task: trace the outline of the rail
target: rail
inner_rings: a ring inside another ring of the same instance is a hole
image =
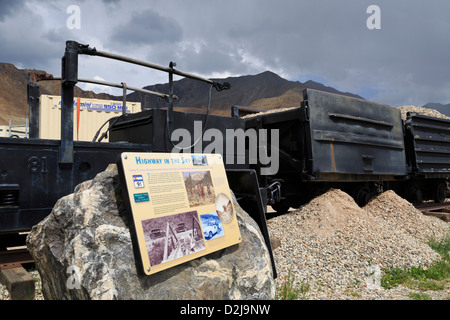
[[[99,80],[94,79],[78,78],[78,82],[96,84],[113,87],[119,88],[132,91],[144,93],[156,96],[165,99],[168,103],[169,99],[169,95],[145,89],[139,88],[133,86],[129,86],[129,85],[123,82],[121,84],[115,83]],[[62,80],[62,78],[47,74],[43,77],[38,77],[37,81],[54,80]],[[179,97],[174,96],[175,101]]]
[[[34,260],[31,255],[26,248],[16,248],[18,249],[9,250],[0,252],[0,269],[8,269],[18,267],[24,264],[33,263],[34,263]]]
[[[415,206],[415,208],[422,212],[424,215],[437,217],[438,218],[444,221],[449,222],[450,222],[450,202],[446,202],[442,203],[423,203]]]

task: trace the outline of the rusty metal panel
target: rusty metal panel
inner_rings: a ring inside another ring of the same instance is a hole
[[[98,129],[111,118],[122,115],[122,101],[103,100],[97,99],[74,98],[74,110],[73,123],[74,141],[92,141]],[[39,122],[39,139],[60,139],[61,133],[61,96],[41,95],[40,99]],[[127,102],[127,113],[135,113],[141,111],[141,103],[135,102]],[[102,142],[108,142],[108,139],[103,139]]]
[[[403,127],[400,111],[392,107],[360,99],[313,90],[307,88],[304,92],[304,100],[302,104],[305,114],[306,143],[308,144],[307,161],[307,167],[311,175],[323,180],[329,180],[386,179],[407,174],[403,131]]]
[[[413,113],[408,113],[406,123],[406,143],[410,161],[411,169],[414,173],[448,174],[450,171],[450,120],[439,119]]]

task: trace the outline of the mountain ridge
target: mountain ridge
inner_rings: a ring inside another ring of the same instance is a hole
[[[27,85],[29,78],[37,74],[46,74],[46,72],[42,70],[32,69],[20,69],[10,63],[0,63],[0,125],[7,125],[10,119],[21,119],[23,120],[28,117],[29,109],[27,98]],[[39,84],[41,94],[48,95],[61,95],[61,82],[56,80],[50,81],[41,81]],[[87,91],[83,90],[76,86],[74,92],[75,96],[83,98],[112,99],[113,96],[103,93],[95,93],[91,91]]]
[[[206,83],[185,78],[174,82],[174,94],[179,98],[174,104],[174,109],[186,112],[204,113],[210,101],[211,105],[210,114],[230,116],[232,105],[247,106],[262,109],[269,109],[299,106],[303,97],[302,90],[308,88],[340,94],[363,99],[361,96],[347,92],[341,92],[336,89],[311,80],[304,82],[286,80],[272,71],[265,71],[258,74],[238,76],[212,80],[219,82],[228,82],[232,85],[229,90],[218,92]],[[0,63],[0,125],[7,125],[10,118],[24,119],[28,117],[27,84],[29,78],[36,74],[46,74],[44,70],[28,69],[20,69],[9,63]],[[162,107],[167,106],[167,102],[157,97],[148,95],[138,92],[132,92],[127,95],[127,101],[140,102],[143,109],[153,107]],[[74,93],[76,97],[93,99],[122,100],[122,96],[115,96],[109,94],[83,90],[76,85]],[[61,81],[39,81],[41,94],[52,95],[61,95]],[[144,89],[165,93],[169,93],[169,83],[144,86]],[[208,99],[211,91],[211,100]]]
[[[450,116],[450,102],[449,104],[445,104],[439,103],[429,102],[431,103],[428,103],[423,106],[424,108],[433,109],[447,116]]]
[[[211,79],[217,82],[228,82],[232,85],[228,91],[217,92],[213,89],[211,92],[211,110],[213,114],[230,115],[230,108],[234,105],[257,107],[263,105],[265,100],[275,104],[286,103],[286,100],[275,101],[277,97],[282,97],[290,92],[296,99],[301,98],[300,100],[290,101],[288,105],[283,104],[263,107],[263,109],[267,109],[279,107],[286,107],[299,106],[302,98],[302,94],[298,94],[299,89],[301,91],[306,88],[321,90],[334,93],[342,94],[363,99],[358,95],[346,92],[341,92],[335,89],[313,81],[309,81],[308,86],[298,81],[289,81],[270,71],[265,71],[255,75],[247,75],[236,77],[230,77],[222,79]],[[174,104],[175,108],[182,106],[194,112],[198,109],[199,113],[204,111],[208,105],[210,85],[209,84],[185,78],[174,82],[174,92],[179,98]],[[142,103],[143,108],[147,107],[146,103],[156,105],[158,104],[158,98],[152,97],[145,101],[144,94],[135,92],[128,95],[130,101]],[[167,83],[147,86],[144,89],[161,92],[168,92],[169,86]]]

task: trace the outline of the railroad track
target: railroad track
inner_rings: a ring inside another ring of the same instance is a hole
[[[22,266],[25,264],[30,264],[35,262],[26,248],[19,248],[17,249],[10,250],[4,251],[0,251],[0,269],[9,269]]]
[[[414,206],[419,210],[425,215],[434,216],[439,218],[447,222],[450,222],[450,202],[446,202],[442,203],[427,203]]]
[[[26,239],[27,233],[9,233],[0,235],[0,283],[6,285],[12,300],[24,300],[33,299],[35,291],[35,286],[34,281],[29,273],[25,270],[25,265],[32,264],[35,262],[26,247]]]
[[[33,263],[34,261],[26,247],[26,240],[27,232],[21,233],[0,234],[0,269],[8,269],[20,266],[26,264]]]

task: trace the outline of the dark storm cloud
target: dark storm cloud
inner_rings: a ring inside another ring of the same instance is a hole
[[[243,22],[234,24],[226,33],[237,43],[241,43],[245,52],[258,57],[269,69],[282,70],[285,76],[294,79],[304,74],[312,75],[341,90],[362,93],[367,98],[394,105],[408,103],[423,104],[436,92],[437,87],[448,88],[449,80],[447,68],[450,64],[450,43],[448,36],[450,29],[450,21],[448,17],[450,3],[445,1],[346,1],[319,1],[281,2],[281,7],[268,3],[257,11],[259,15]],[[377,4],[381,9],[381,30],[369,30],[365,24],[370,15],[365,11],[370,4]],[[446,93],[446,98],[450,100],[450,95]]]
[[[0,0],[0,22],[4,21],[8,16],[12,15],[16,12],[20,10],[21,10],[24,5],[25,0],[19,0],[15,1],[9,0]]]
[[[421,105],[431,101],[450,103],[450,78],[447,73],[450,62],[450,18],[450,0],[422,0],[285,0],[281,1],[263,0],[230,0],[221,2],[197,0],[181,1],[146,1],[132,0],[74,1],[70,0],[54,1],[10,1],[0,0],[0,61],[15,63],[45,69],[48,63],[59,64],[66,40],[73,39],[107,51],[111,51],[166,66],[171,61],[177,62],[177,69],[210,77],[220,75],[238,76],[271,70],[290,80],[317,80],[340,90],[359,94],[368,99],[392,105],[409,104]],[[85,58],[80,66],[91,77],[100,76],[109,80],[117,74],[110,71],[109,62],[95,63]],[[67,7],[73,4],[79,5],[81,10],[81,30],[70,30],[66,27]],[[381,10],[381,30],[369,30],[365,24],[370,16],[366,11],[370,5],[378,5]],[[139,81],[142,87],[159,81],[133,72],[133,84]],[[124,77],[127,71],[124,66],[119,77]]]
[[[26,6],[19,6],[19,2],[15,5],[7,5],[6,8],[10,12],[4,20],[0,22],[0,41],[1,45],[0,54],[0,62],[5,62],[12,63],[20,67],[29,68],[44,69],[48,64],[56,47],[51,43],[41,36],[45,31],[43,18],[38,14]],[[1,6],[6,2],[16,2],[14,1],[2,1]]]
[[[111,40],[116,43],[130,44],[135,45],[149,45],[170,42],[178,42],[182,37],[182,27],[172,18],[164,16],[150,9],[147,9],[139,12],[133,12],[127,22],[123,25],[118,25],[114,30]]]
[[[203,74],[221,74],[224,70],[232,74],[245,73],[247,70],[241,66],[241,57],[229,46],[212,46],[205,43],[198,43],[193,46],[187,45],[175,47],[175,55],[172,56],[176,59],[177,65],[181,68],[189,69],[192,72]]]

